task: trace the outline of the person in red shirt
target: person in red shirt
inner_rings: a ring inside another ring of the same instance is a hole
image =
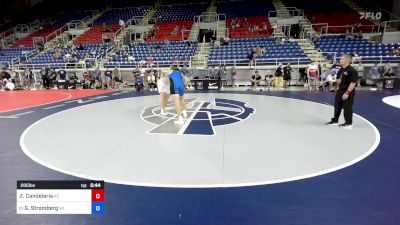
[[[312,90],[313,86],[317,91],[318,89],[318,78],[320,74],[319,73],[319,69],[317,65],[313,62],[312,63],[307,69],[307,74],[309,82],[309,90]]]

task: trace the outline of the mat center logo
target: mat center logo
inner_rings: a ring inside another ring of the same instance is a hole
[[[225,125],[241,122],[247,119],[255,112],[254,108],[247,106],[245,102],[229,99],[215,98],[214,102],[198,101],[194,98],[192,99],[186,99],[187,103],[187,117],[184,124],[180,125],[173,123],[177,118],[173,102],[169,102],[167,105],[167,115],[160,115],[160,105],[145,108],[141,115],[142,119],[148,122],[157,125],[147,132],[151,134],[164,134],[187,135],[216,135],[215,127]]]

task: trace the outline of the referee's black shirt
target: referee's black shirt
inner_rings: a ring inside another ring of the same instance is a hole
[[[358,78],[358,73],[352,66],[348,65],[346,68],[342,68],[338,71],[337,75],[337,79],[341,78],[342,80],[339,86],[339,90],[344,91],[346,91],[351,83],[356,83]]]

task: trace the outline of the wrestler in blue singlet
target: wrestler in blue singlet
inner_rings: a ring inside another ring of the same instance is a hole
[[[184,82],[182,74],[178,71],[173,70],[171,74],[169,74],[170,84],[170,93],[171,95],[175,94],[179,94],[179,96],[183,96],[184,94]]]

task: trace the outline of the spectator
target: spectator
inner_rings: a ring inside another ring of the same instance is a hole
[[[281,62],[278,66],[278,67],[275,72],[275,87],[277,87],[281,89],[283,88],[283,76],[282,78],[283,74],[282,64]]]
[[[111,32],[111,31],[108,25],[104,23],[103,24],[103,32]]]
[[[199,69],[198,71],[197,67],[193,67],[191,73],[191,77],[195,79],[199,77]]]
[[[354,34],[349,31],[349,29],[347,29],[345,35],[344,36],[345,40],[354,40],[355,38]]]
[[[93,73],[88,70],[85,70],[83,73],[83,77],[84,81],[83,88],[86,89],[92,88],[95,82],[95,78],[93,74]]]
[[[326,79],[329,74],[329,71],[326,64],[322,64],[324,65],[321,68],[321,76],[320,76],[322,88],[325,92],[326,89]]]
[[[11,82],[11,74],[9,73],[5,70],[1,71],[0,72],[0,81],[1,85],[5,85],[8,83],[6,82]]]
[[[23,73],[24,81],[24,85],[25,89],[31,90],[34,89],[34,82],[35,84],[34,76],[33,72],[27,67],[24,71]]]
[[[307,68],[307,72],[309,83],[309,90],[312,90],[313,85],[315,89],[318,90],[318,86],[317,84],[319,76],[319,74],[320,76],[318,67],[313,61],[310,66]]]
[[[170,45],[170,41],[167,39],[164,40],[164,45],[169,46]]]
[[[84,46],[81,44],[80,44],[77,49],[78,50],[83,51],[84,50]]]
[[[256,23],[253,27],[253,32],[259,32],[259,27]]]
[[[213,76],[214,72],[214,67],[212,66],[208,66],[207,71],[206,77],[207,76],[209,78]]]
[[[106,70],[104,74],[105,80],[106,81],[102,84],[104,85],[103,88],[104,89],[110,89],[113,87],[111,86],[112,78],[113,74],[112,71],[108,70]]]
[[[217,40],[213,41],[213,46],[220,46],[221,44],[220,40]]]
[[[182,73],[187,74],[185,75],[190,76],[190,71],[188,67],[188,65],[184,64],[182,68]]]
[[[20,87],[21,85],[20,75],[17,71],[12,69],[11,72],[11,82],[15,84],[16,87]]]
[[[182,74],[184,83],[184,88],[187,89],[191,86],[191,80],[188,76],[188,74],[183,71],[182,70]]]
[[[245,17],[244,20],[243,24],[244,26],[248,26],[249,24],[247,17]]]
[[[355,38],[363,38],[363,33],[361,29],[360,31],[355,34]]]
[[[304,82],[304,85],[305,87],[308,82],[308,80],[306,70],[308,68],[304,67],[299,67],[298,71],[300,76],[300,78],[299,79]]]
[[[146,63],[147,62],[143,59],[139,61],[138,64],[139,68],[143,68],[143,67]]]
[[[254,49],[253,49],[248,56],[249,62],[249,64],[248,64],[250,68],[253,67],[254,60],[255,56],[256,53]]]
[[[180,62],[180,60],[178,56],[174,56],[173,61],[173,65],[175,66],[179,66]]]
[[[389,62],[388,60],[385,65],[383,67],[383,73],[386,74],[392,67]]]
[[[67,88],[72,89],[76,89],[77,87],[78,82],[79,84],[79,79],[74,71],[73,73],[72,71],[71,76],[69,76],[69,87]]]
[[[144,82],[143,78],[140,74],[140,72],[138,73],[133,73],[135,74],[134,76],[135,84],[135,88],[139,93],[139,91],[143,91],[144,87]]]
[[[235,81],[237,73],[236,68],[233,66],[231,70],[231,74],[230,72],[231,76],[232,87],[233,86],[237,85],[235,83]]]
[[[121,73],[119,69],[117,68],[119,67],[115,67],[113,71],[113,75],[116,76],[120,78],[121,77]]]
[[[233,19],[232,18],[230,25],[231,29],[235,29],[236,27],[236,21]]]
[[[273,70],[272,72],[269,70],[268,70],[266,75],[265,76],[265,82],[267,86],[267,90],[270,90],[271,84],[272,86],[275,80],[273,73]]]
[[[179,26],[177,26],[179,25],[175,26],[173,30],[172,30],[170,34],[173,35],[177,35],[179,31]]]
[[[268,33],[268,27],[266,22],[263,22],[262,27],[262,32],[264,33]]]
[[[127,58],[128,61],[130,62],[134,62],[135,60],[135,59],[132,55],[128,55]]]
[[[236,20],[236,26],[235,24],[236,28],[241,28],[242,27],[239,20]]]
[[[50,69],[49,73],[50,77],[49,80],[50,78],[50,86],[53,87],[54,87],[55,82],[56,83],[58,73],[57,75],[57,73],[54,69]]]
[[[376,62],[373,67],[371,67],[369,74],[370,72],[370,79],[372,79],[372,80],[375,85],[379,85],[378,84],[380,77],[380,68]]]
[[[283,69],[284,77],[283,75],[284,84],[284,88],[288,88],[290,85],[291,78],[292,68],[289,62]]]
[[[157,86],[156,83],[157,85],[157,80],[153,70],[152,69],[147,77],[147,83],[150,91],[151,91],[155,90]]]
[[[361,24],[359,23],[355,24],[353,26],[353,33],[359,33],[361,30]]]
[[[254,32],[254,28],[252,24],[250,24],[248,28],[249,32],[253,33]]]
[[[282,37],[281,40],[282,41],[279,43],[283,45],[288,43],[288,41],[286,37]]]
[[[152,55],[151,54],[148,58],[147,56],[147,67],[148,67],[152,68],[154,65],[154,59]]]
[[[352,51],[354,52],[351,54],[353,62],[352,60],[352,63],[357,63],[361,61],[361,57],[358,55],[356,51]]]
[[[316,41],[320,39],[321,37],[321,33],[320,32],[316,32],[314,38],[313,36],[313,41]]]
[[[328,74],[328,76],[326,78],[326,82],[328,86],[330,92],[334,92],[335,91],[334,86],[335,82],[336,84],[337,77],[336,72],[335,74],[332,70],[330,74]]]
[[[384,74],[384,78],[395,78],[396,76],[392,68],[391,68]]]
[[[102,78],[102,74],[98,66],[97,66],[94,72],[95,80],[95,88],[98,89],[102,88],[103,84],[102,85],[103,80]]]
[[[61,59],[61,55],[59,51],[57,50],[56,50],[53,55],[53,59],[56,60],[57,60]]]
[[[192,44],[190,40],[186,40],[186,42],[185,43],[187,48],[190,48]]]
[[[230,38],[228,37],[225,37],[221,38],[221,41],[222,45],[228,45],[230,41]]]
[[[57,88],[60,89],[69,88],[65,85],[67,85],[66,81],[67,79],[67,74],[65,70],[61,68],[57,71],[58,80],[56,82]]]
[[[252,90],[254,91],[256,90],[258,85],[259,85],[261,80],[261,76],[259,75],[259,71],[256,70],[254,75],[251,78],[251,82]]]
[[[42,67],[42,68],[39,73],[41,76],[43,83],[43,87],[47,89],[51,88],[50,87],[49,71],[48,68]]]
[[[15,84],[9,80],[5,79],[4,82],[4,86],[5,84],[4,90],[9,91],[13,91],[15,87]]]
[[[119,76],[117,76],[114,74],[113,73],[112,86],[113,90],[120,90],[122,86],[123,81],[122,80]]]

